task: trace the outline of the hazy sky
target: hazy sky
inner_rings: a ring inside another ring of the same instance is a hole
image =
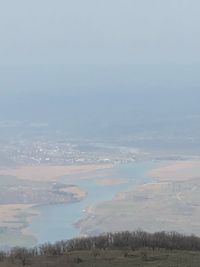
[[[198,87],[200,83],[199,77],[200,47],[200,18],[199,14],[200,6],[199,0],[99,0],[56,0],[7,0],[1,2],[0,15],[0,91],[14,92],[20,90],[28,91],[53,90],[81,90],[91,88],[95,90],[112,88],[131,89],[143,87],[148,88],[156,87],[165,89],[169,87]]]
[[[6,0],[1,2],[0,13],[0,120],[12,119],[36,121],[54,120],[62,125],[70,126],[76,123],[77,129],[85,129],[87,124],[89,130],[103,125],[122,125],[126,122],[133,130],[137,121],[143,123],[140,129],[154,128],[154,124],[150,127],[151,119],[160,120],[166,128],[171,129],[171,123],[176,115],[183,120],[189,116],[199,118],[200,110],[199,100],[200,96],[200,15],[200,0],[70,0]],[[170,118],[170,124],[162,117]]]
[[[1,40],[0,51],[1,65],[8,64],[83,64],[87,63],[98,64],[109,64],[153,62],[190,62],[199,61],[200,57],[199,49],[200,45],[200,15],[199,17],[200,3],[198,0],[170,0],[166,1],[156,0],[103,0],[99,1],[95,0],[76,0],[72,1],[66,0],[28,0],[8,0],[1,3],[0,16],[0,36]]]

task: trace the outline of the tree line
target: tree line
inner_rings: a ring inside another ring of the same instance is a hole
[[[200,251],[200,238],[194,235],[187,236],[176,232],[164,232],[148,233],[144,231],[139,230],[134,232],[124,231],[126,232],[109,233],[103,234],[99,236],[93,237],[77,238],[69,240],[60,241],[53,244],[49,243],[44,244],[30,249],[26,248],[15,247],[8,252],[0,251],[0,261],[8,260],[12,263],[20,262],[23,265],[27,265],[31,258],[44,255],[45,256],[57,256],[66,254],[75,251],[83,251],[99,249],[101,250],[112,249],[112,250],[119,249],[124,249],[136,250],[142,248],[148,248],[153,250],[157,249],[178,250],[196,251]]]

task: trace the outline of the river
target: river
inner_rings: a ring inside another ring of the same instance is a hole
[[[130,190],[136,185],[146,183],[152,180],[152,178],[148,176],[148,172],[154,168],[158,163],[149,161],[145,162],[140,162],[128,164],[117,165],[113,167],[114,168],[106,172],[105,170],[96,172],[88,179],[81,179],[81,176],[69,176],[61,177],[61,181],[68,184],[75,184],[89,193],[81,202],[71,204],[53,205],[38,207],[37,209],[40,215],[34,217],[27,230],[33,234],[37,239],[38,244],[60,240],[73,238],[79,236],[79,229],[75,227],[75,223],[86,216],[84,212],[88,206],[111,200],[112,200],[117,193]],[[126,180],[127,183],[109,186],[99,185],[96,182],[97,177],[112,179],[120,178]]]

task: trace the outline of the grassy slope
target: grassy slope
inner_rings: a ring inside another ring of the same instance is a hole
[[[73,252],[67,255],[59,256],[51,256],[47,257],[41,256],[34,258],[28,262],[27,261],[27,266],[54,267],[92,267],[132,267],[134,266],[149,267],[200,267],[200,252],[176,251],[158,250],[154,251],[145,249],[142,249],[137,251],[123,250],[99,250],[89,251]],[[0,267],[6,267],[13,266],[20,267],[23,265],[19,263],[4,262],[6,263],[0,263]]]
[[[189,234],[192,233],[199,235],[200,219],[200,208],[198,204],[200,201],[200,185],[199,178],[191,181],[156,184],[155,185],[149,184],[144,185],[134,190],[124,193],[119,199],[108,202],[102,203],[93,208],[92,213],[81,221],[78,224],[81,229],[83,234],[94,235],[104,232],[117,232],[125,229],[131,231],[134,229],[144,229],[147,231],[152,232],[165,230],[166,231],[176,231]]]

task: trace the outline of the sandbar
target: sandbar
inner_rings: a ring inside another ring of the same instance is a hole
[[[110,186],[124,184],[128,183],[128,179],[97,179],[96,182],[97,185],[104,186]]]

